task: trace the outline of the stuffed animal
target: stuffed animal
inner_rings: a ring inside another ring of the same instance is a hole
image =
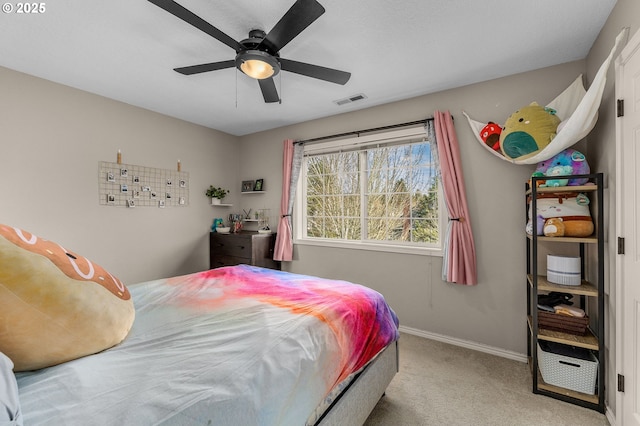
[[[534,155],[547,146],[556,135],[556,130],[561,120],[555,114],[555,110],[541,106],[534,102],[529,105],[521,108],[509,116],[505,122],[503,129],[500,135],[500,147],[505,157],[509,159],[518,159],[523,160]]]
[[[544,235],[550,237],[560,237],[565,236],[565,226],[564,222],[562,218],[556,217],[558,218],[550,218],[546,220],[544,224],[543,231]]]
[[[561,219],[564,229],[564,236],[569,237],[588,237],[592,235],[594,231],[594,226],[591,218],[586,216],[580,217],[569,217],[553,218],[556,219]],[[551,219],[547,219],[543,232],[547,236],[547,223]],[[557,227],[557,223],[552,222],[551,225],[555,224]]]
[[[545,222],[546,221],[544,217],[540,215],[538,215],[536,219],[536,235],[543,235],[543,230]],[[527,234],[529,235],[533,235],[533,225],[531,221],[528,221],[525,229]]]
[[[500,144],[499,140],[502,129],[499,125],[493,122],[490,122],[481,130],[480,135],[481,139],[490,147],[496,151],[500,151]]]
[[[134,322],[135,310],[131,295],[123,283],[99,265],[76,253],[68,250],[55,242],[41,238],[21,229],[0,224],[0,351],[9,357],[14,364],[14,371],[34,370],[58,364],[102,351],[118,344],[126,337]]]
[[[573,168],[567,164],[566,166],[560,165],[556,165],[548,168],[544,175],[552,177],[555,176],[562,176],[571,175]],[[569,179],[547,179],[544,184],[539,186],[554,187],[567,186]]]
[[[547,172],[548,169],[555,166],[571,166],[572,170],[570,174],[578,175],[590,173],[590,168],[586,160],[586,157],[580,152],[571,148],[569,148],[564,150],[547,160],[538,163],[534,173],[541,173],[545,175],[549,175]],[[567,185],[571,186],[582,185],[589,180],[586,178],[578,178],[576,179],[569,179]],[[547,184],[547,186],[553,186],[548,184]]]
[[[544,173],[536,171],[532,173],[532,178],[535,177],[541,177],[545,176]],[[546,181],[544,180],[536,180],[536,187],[540,187],[540,186],[545,184]],[[529,179],[528,184],[530,188],[532,184],[532,179]]]
[[[571,237],[587,237],[592,235],[594,231],[594,226],[588,205],[589,205],[588,197],[582,193],[551,193],[547,194],[539,194],[536,203],[536,229],[537,235],[543,235],[547,220],[553,218],[562,218],[564,229],[564,236]],[[525,229],[529,232],[534,232],[533,223],[531,223],[531,208],[529,208],[528,215],[529,219]],[[541,229],[539,222],[542,218],[544,225]]]

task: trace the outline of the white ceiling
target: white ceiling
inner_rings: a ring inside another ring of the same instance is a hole
[[[236,135],[242,135],[395,101],[513,74],[585,58],[614,5],[616,0],[318,0],[327,10],[323,15],[280,51],[281,57],[352,72],[350,82],[342,86],[283,71],[274,78],[283,103],[265,104],[257,83],[233,68],[189,76],[176,73],[172,68],[233,59],[236,53],[231,48],[145,0],[44,0],[45,12],[38,14],[17,14],[15,1],[13,13],[0,13],[0,65],[12,69]],[[185,7],[238,41],[247,38],[249,29],[258,28],[268,32],[291,6],[295,0],[177,0]],[[333,101],[364,93],[368,99],[341,106]]]

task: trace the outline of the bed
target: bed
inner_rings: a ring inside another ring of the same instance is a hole
[[[47,368],[16,373],[24,425],[341,425],[362,425],[398,369],[398,319],[380,294],[361,285],[244,265],[238,265],[127,286],[135,307],[135,321],[126,338],[119,344],[107,350]]]

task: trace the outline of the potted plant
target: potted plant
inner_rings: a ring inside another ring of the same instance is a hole
[[[212,185],[206,190],[205,194],[206,196],[211,198],[211,203],[214,204],[220,204],[221,200],[228,194],[230,193],[230,191],[219,187],[215,187]]]

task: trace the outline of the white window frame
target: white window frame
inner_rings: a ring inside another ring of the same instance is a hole
[[[388,241],[358,241],[316,238],[304,238],[306,199],[306,170],[302,166],[297,185],[293,216],[293,235],[295,244],[303,245],[378,251],[433,256],[442,256],[444,239],[446,232],[446,219],[447,213],[441,183],[438,190],[439,222],[439,245],[424,245],[395,243]],[[408,142],[425,139],[427,135],[423,126],[418,126],[358,137],[310,144],[304,147],[306,154],[318,154],[334,152],[340,149],[360,149],[385,143],[398,142]],[[435,149],[435,144],[431,147]]]

